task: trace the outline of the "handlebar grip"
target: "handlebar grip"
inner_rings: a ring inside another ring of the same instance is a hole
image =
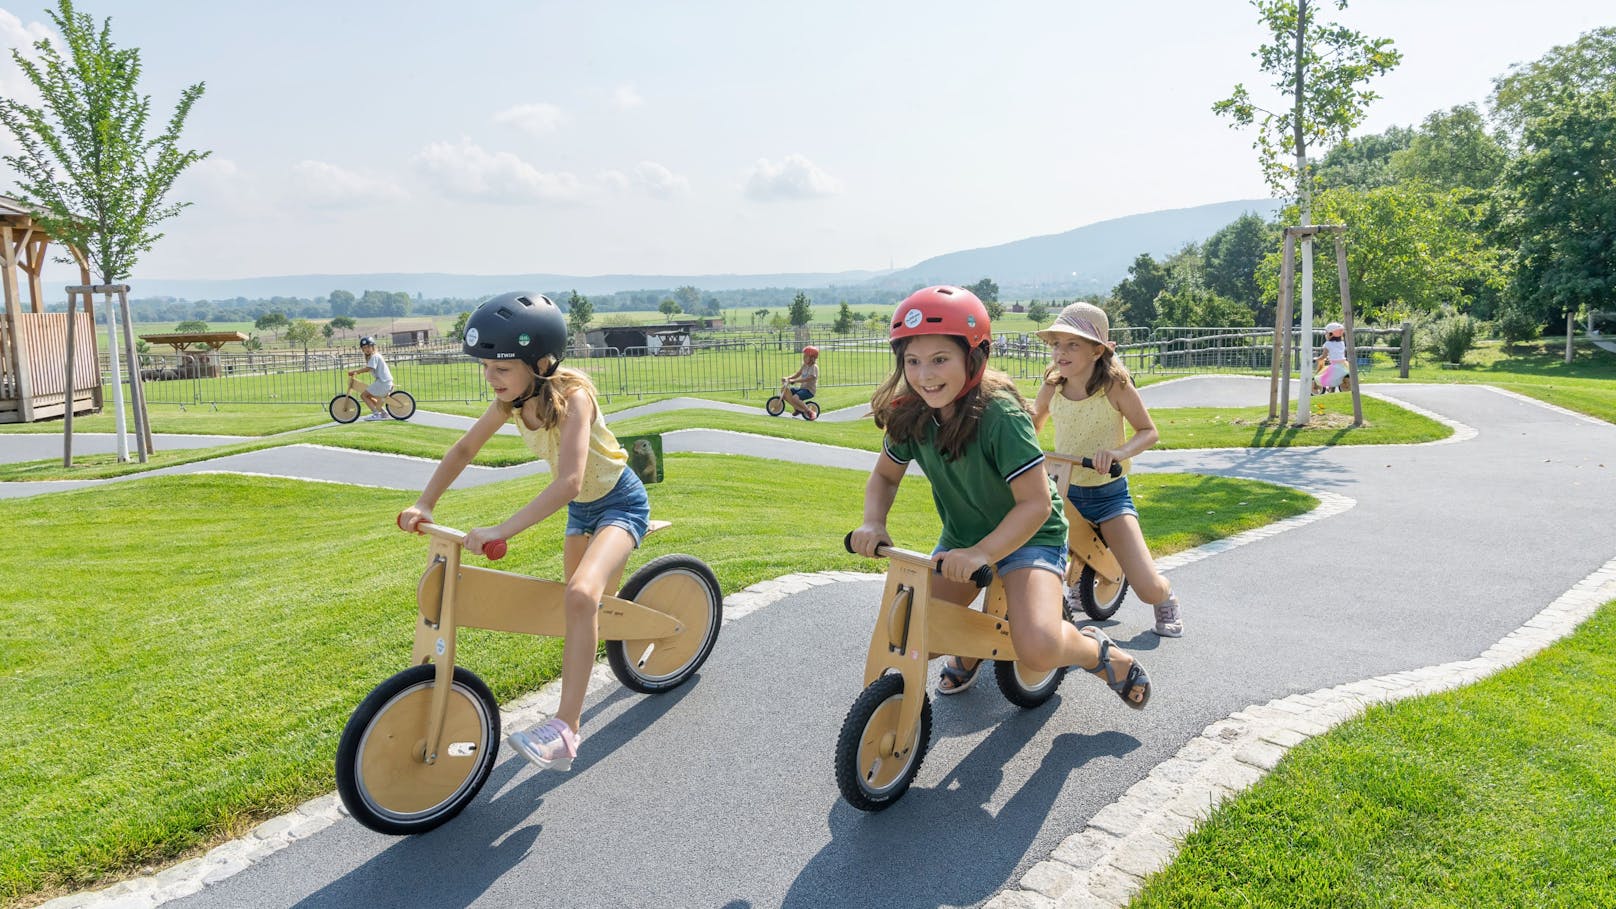
[[[859,554],[851,545],[852,530],[844,536],[844,549],[851,554]],[[882,550],[892,544],[888,543],[883,543],[877,545],[875,557],[879,558],[883,556]]]
[[[1122,466],[1120,461],[1113,461],[1109,470],[1109,476],[1113,478],[1121,477],[1122,472]],[[1095,469],[1092,459],[1085,457],[1081,459],[1082,466],[1089,469]]]
[[[395,518],[395,523],[400,530],[405,530],[402,521],[403,514],[401,511]]]
[[[495,561],[503,558],[507,552],[507,541],[503,540],[493,540],[483,544],[483,555],[491,561]]]
[[[991,566],[987,565],[983,565],[974,572],[971,577],[972,581],[978,589],[983,589],[989,586],[992,581],[993,575],[993,570]]]

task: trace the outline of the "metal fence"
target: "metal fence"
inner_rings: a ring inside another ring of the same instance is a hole
[[[570,356],[567,364],[588,373],[603,398],[726,392],[771,394],[801,366],[800,348],[810,343],[820,349],[820,386],[875,387],[890,374],[895,362],[885,332],[829,335],[785,331],[736,336],[698,336],[682,347],[596,349]],[[140,359],[147,400],[154,404],[324,404],[347,388],[347,371],[365,365],[357,350],[312,350],[302,353],[147,352]],[[1247,328],[1170,328],[1117,330],[1117,353],[1129,370],[1138,375],[1209,372],[1267,372],[1272,359],[1273,331]],[[423,403],[488,401],[488,390],[477,361],[464,356],[457,341],[386,351],[395,384]],[[1017,379],[1039,379],[1049,362],[1049,348],[1034,332],[995,334],[990,365]],[[1372,343],[1378,338],[1408,330],[1363,328],[1356,331],[1360,356],[1400,349]]]

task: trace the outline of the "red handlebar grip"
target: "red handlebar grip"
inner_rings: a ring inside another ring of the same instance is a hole
[[[483,555],[490,560],[497,560],[501,559],[506,555],[507,549],[507,542],[504,540],[495,540],[487,542],[483,546]]]

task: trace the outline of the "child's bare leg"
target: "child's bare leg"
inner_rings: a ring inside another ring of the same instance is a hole
[[[1141,600],[1152,606],[1166,600],[1171,593],[1171,584],[1159,572],[1144,540],[1139,523],[1133,515],[1124,514],[1103,522],[1100,526],[1106,544],[1117,558],[1125,576]]]
[[[1142,707],[1149,696],[1148,679],[1141,673],[1137,679],[1129,677],[1136,664],[1132,656],[1113,643],[1106,651],[1110,667],[1101,665],[1102,646],[1099,639],[1082,633],[1062,616],[1060,605],[1062,579],[1050,572],[1035,568],[1025,568],[1004,575],[1012,640],[1020,663],[1036,673],[1064,666],[1075,666],[1106,681],[1117,680],[1113,688],[1134,708]]]
[[[802,410],[802,404],[794,393],[788,388],[783,392],[783,397],[794,413],[800,413]]]
[[[596,655],[598,639],[598,609],[607,584],[620,574],[634,548],[633,537],[621,527],[606,525],[592,535],[570,535],[565,538],[564,553],[566,631],[563,655],[561,702],[556,716],[577,732],[581,723],[581,713]]]

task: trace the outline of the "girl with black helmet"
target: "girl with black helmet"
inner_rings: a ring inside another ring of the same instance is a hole
[[[483,361],[483,374],[495,397],[487,410],[448,451],[416,503],[400,515],[399,526],[411,531],[419,521],[432,521],[432,507],[483,446],[505,423],[514,422],[527,447],[551,466],[551,481],[542,492],[499,525],[471,529],[464,540],[465,549],[480,554],[487,543],[512,537],[564,508],[567,513],[564,549],[566,629],[563,657],[561,702],[556,716],[532,729],[513,733],[507,740],[521,754],[542,769],[569,769],[577,753],[583,701],[595,658],[598,635],[597,610],[608,585],[619,576],[649,527],[649,508],[644,486],[627,464],[628,456],[606,425],[587,374],[560,366],[567,344],[567,320],[551,300],[537,293],[505,293],[483,302],[467,321],[462,351]]]
[[[1025,400],[1007,376],[986,366],[992,338],[988,313],[976,295],[960,287],[938,286],[917,291],[896,308],[890,334],[897,367],[872,398],[875,423],[886,430],[883,451],[867,483],[863,523],[851,536],[852,549],[872,558],[878,545],[891,543],[885,523],[910,461],[918,461],[930,482],[944,529],[933,554],[940,557],[942,580],[933,583],[933,595],[958,603],[970,603],[977,593],[969,578],[983,564],[994,563],[1005,587],[1013,642],[1019,661],[1034,673],[1074,665],[1101,676],[1129,707],[1142,708],[1150,696],[1150,682],[1142,666],[1097,628],[1076,629],[1062,614],[1067,526],[1062,506],[1042,466],[1043,457]],[[974,683],[984,660],[967,666],[962,658],[951,657],[936,691],[944,695],[960,694]]]

